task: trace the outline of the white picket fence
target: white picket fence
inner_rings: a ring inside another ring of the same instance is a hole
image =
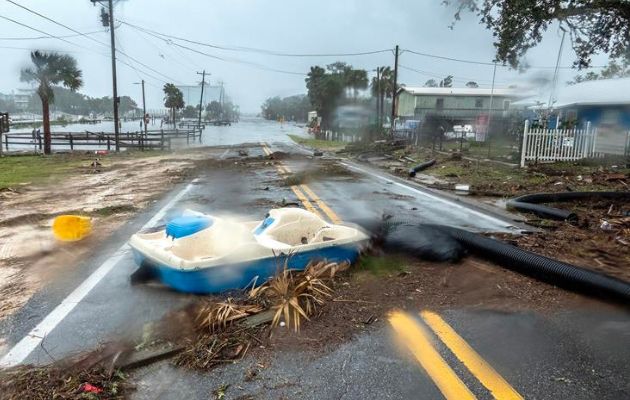
[[[581,159],[599,156],[594,150],[596,141],[597,131],[591,128],[590,123],[588,123],[586,129],[530,129],[528,120],[525,124],[521,156],[521,167],[524,167],[527,161],[532,161],[536,162],[541,161],[545,162],[556,161],[573,161]]]

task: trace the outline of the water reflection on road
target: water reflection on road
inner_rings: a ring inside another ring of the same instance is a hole
[[[269,121],[259,118],[251,117],[241,119],[241,121],[230,126],[216,126],[206,125],[202,135],[202,142],[189,143],[193,146],[206,146],[229,145],[251,142],[288,142],[292,140],[286,135],[291,134],[305,136],[305,129],[292,123],[281,123],[273,121]],[[52,132],[72,132],[82,133],[86,131],[95,132],[113,132],[114,128],[113,121],[104,121],[97,124],[73,124],[65,126],[51,126]],[[124,121],[122,125],[122,132],[133,132],[141,130],[139,121]],[[148,130],[160,130],[160,120],[148,125]],[[11,133],[31,132],[32,128],[11,129]],[[175,148],[185,147],[187,142],[183,139],[178,143],[173,143]],[[169,125],[164,125],[164,129],[173,127]]]

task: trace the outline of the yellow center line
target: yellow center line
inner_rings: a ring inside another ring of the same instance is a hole
[[[395,331],[406,346],[411,352],[440,390],[447,400],[473,400],[477,398],[474,395],[449,366],[432,345],[430,340],[424,329],[412,318],[401,312],[394,312],[389,317],[389,321]]]
[[[523,399],[523,397],[476,352],[462,337],[458,335],[452,327],[437,314],[429,311],[424,311],[420,313],[424,320],[442,341],[469,370],[492,394],[495,399],[500,400],[512,400]]]
[[[290,186],[291,189],[302,203],[307,210],[315,214],[319,217],[322,218],[321,214],[315,208],[312,204],[304,195],[298,188],[297,186]]]
[[[335,225],[341,222],[341,220],[335,212],[322,200],[305,184],[300,185],[300,187],[318,206],[330,219]]]
[[[339,223],[341,220],[332,209],[311,190],[307,185],[304,184],[299,186],[317,205],[330,219],[334,223]],[[320,213],[296,185],[290,187],[307,210],[313,212],[321,218],[322,217]],[[292,171],[286,164],[280,163],[275,166],[280,174],[289,173]],[[263,150],[268,156],[271,152],[266,144],[262,143]]]

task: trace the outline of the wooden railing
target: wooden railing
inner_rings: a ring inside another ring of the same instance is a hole
[[[171,149],[171,142],[175,139],[186,139],[187,145],[196,140],[201,141],[202,129],[162,129],[156,130],[129,132],[120,132],[119,137],[119,147],[127,149],[152,150],[164,150]],[[68,150],[72,151],[81,149],[110,150],[115,147],[116,142],[114,133],[109,132],[55,132],[51,133],[51,146],[53,151]],[[35,135],[31,133],[5,133],[2,143],[6,151],[21,150],[29,150],[42,151],[44,139],[43,134]]]

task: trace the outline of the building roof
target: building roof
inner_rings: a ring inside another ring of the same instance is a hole
[[[630,78],[624,78],[620,79],[609,79],[583,82],[578,84],[567,86],[559,90],[555,97],[556,99],[555,107],[564,107],[572,105],[601,105],[630,104]]]
[[[588,81],[572,85],[566,85],[556,90],[554,108],[561,108],[580,105],[625,105],[630,104],[630,78],[622,78],[618,79],[609,79]],[[546,108],[549,97],[549,91],[540,95],[522,101],[523,105],[533,105],[539,102],[544,104]]]
[[[449,96],[447,95],[463,96],[488,97],[492,95],[497,96],[508,96],[515,97],[519,96],[519,92],[515,89],[503,88],[494,88],[494,90],[486,88],[473,88],[435,87],[402,87],[401,90],[409,93],[412,95],[428,95]]]

